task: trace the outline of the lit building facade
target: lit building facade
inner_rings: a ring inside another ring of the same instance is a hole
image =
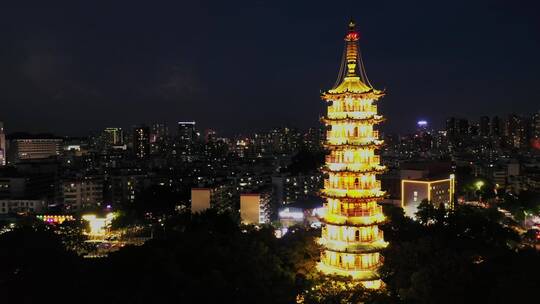
[[[240,194],[240,212],[241,220],[242,224],[251,224],[255,225],[264,224],[269,222],[267,211],[269,201],[269,197],[264,194],[260,194]]]
[[[135,155],[138,159],[144,159],[148,157],[150,153],[150,139],[149,128],[146,126],[142,126],[134,128],[133,141],[133,147]]]
[[[202,212],[210,208],[211,200],[211,189],[209,188],[192,188],[191,191],[191,212],[193,213]]]
[[[406,215],[412,218],[414,218],[420,204],[424,199],[436,207],[444,205],[446,209],[453,209],[454,205],[455,181],[455,177],[452,173],[448,178],[436,179],[432,179],[428,178],[424,179],[403,179],[401,182],[401,205]]]
[[[10,162],[11,164],[12,160],[16,162],[29,160],[42,159],[59,156],[60,154],[62,143],[62,139],[48,138],[27,138],[23,139],[15,139],[11,141],[10,152],[11,157]]]
[[[178,122],[177,139],[174,145],[173,153],[179,158],[183,161],[192,161],[194,156],[194,148],[197,137],[197,133],[195,128],[196,124],[194,121],[181,121],[183,122]]]
[[[322,99],[328,103],[328,113],[324,120],[327,128],[326,148],[331,152],[326,158],[325,171],[328,175],[324,182],[322,193],[325,199],[325,213],[323,217],[324,224],[321,241],[324,248],[318,268],[322,273],[350,276],[367,288],[380,288],[382,284],[377,269],[384,263],[380,252],[389,244],[384,241],[383,233],[378,226],[386,220],[378,203],[385,197],[380,182],[376,176],[386,169],[380,165],[380,158],[376,151],[383,143],[374,127],[384,119],[378,114],[376,101],[385,94],[373,88],[366,76],[358,44],[359,35],[355,28],[355,23],[351,22],[345,38],[345,50],[339,77],[333,89],[322,94]]]
[[[104,144],[106,148],[110,148],[113,146],[120,146],[124,144],[124,137],[122,128],[112,127],[110,128],[105,128],[102,134]]]
[[[63,191],[64,203],[69,206],[70,210],[80,210],[89,207],[100,205],[103,203],[103,179],[100,177],[86,177],[79,179],[67,180],[63,181],[62,189]]]
[[[94,214],[86,214],[82,216],[82,219],[88,223],[88,227],[85,233],[87,235],[93,240],[101,240],[105,239],[108,235],[110,231],[110,227],[113,219],[114,219],[114,213],[108,213],[103,217],[99,217]]]
[[[165,152],[166,148],[166,145],[168,137],[168,126],[164,123],[153,123],[151,127],[150,136],[150,150],[152,154],[155,154]]]

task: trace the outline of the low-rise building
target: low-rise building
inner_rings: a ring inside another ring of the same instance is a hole
[[[201,212],[205,210],[210,208],[211,196],[211,189],[209,188],[192,188],[191,191],[191,212],[194,213]]]
[[[17,162],[29,160],[44,159],[59,156],[62,148],[62,139],[54,138],[24,138],[20,139],[12,139],[9,151],[10,155],[9,160],[10,162]]]
[[[39,213],[43,211],[48,206],[44,200],[24,200],[4,199],[0,201],[0,214],[17,213]]]
[[[64,203],[72,210],[80,210],[92,206],[97,206],[103,204],[103,179],[100,177],[87,176],[82,178],[77,178],[63,181],[63,191]]]
[[[453,173],[446,178],[432,178],[410,179],[402,179],[401,186],[401,205],[404,210],[406,215],[415,219],[415,213],[418,211],[418,207],[422,201],[426,200],[437,207],[442,204],[449,209],[453,208],[455,189],[455,178]]]

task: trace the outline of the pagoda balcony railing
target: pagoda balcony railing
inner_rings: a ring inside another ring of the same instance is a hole
[[[350,271],[365,271],[376,270],[380,268],[384,263],[384,257],[380,256],[378,262],[369,266],[355,263],[350,263],[342,262],[341,264],[337,263],[330,263],[330,261],[329,260],[325,258],[324,261],[325,264],[345,270]]]
[[[369,142],[379,138],[379,132],[378,130],[375,130],[371,131],[366,133],[368,134],[354,134],[354,132],[348,132],[344,134],[339,132],[329,131],[327,131],[327,138],[332,138],[336,140],[340,139],[344,140],[364,142]]]
[[[326,188],[322,190],[322,194],[324,197],[337,198],[349,198],[360,199],[364,198],[369,199],[374,199],[384,197],[385,192],[378,189],[361,190],[345,189]]]
[[[330,131],[327,134],[327,138],[326,145],[352,145],[361,146],[380,145],[384,142],[383,141],[378,139],[378,136],[370,137],[360,137],[356,138],[352,137],[344,137],[338,136],[340,137],[332,136]]]
[[[329,213],[338,215],[342,216],[353,217],[357,217],[374,216],[382,213],[382,207],[377,205],[377,206],[368,209],[356,208],[349,208],[351,209],[344,208],[340,210],[340,208],[329,208],[327,209]]]
[[[384,234],[382,230],[380,230],[375,234],[369,235],[366,237],[361,237],[357,240],[354,236],[351,238],[343,239],[338,237],[332,238],[330,234],[329,236],[328,230],[324,227],[321,233],[321,238],[322,236],[323,240],[330,241],[335,241],[342,242],[343,246],[346,247],[353,247],[358,244],[361,243],[372,243],[385,240],[384,239]]]
[[[376,115],[378,110],[376,105],[368,105],[364,106],[343,106],[345,107],[332,106],[328,107],[328,115],[342,115],[346,116],[347,115],[351,115],[366,116]]]
[[[380,156],[376,155],[369,157],[362,157],[358,156],[352,158],[354,159],[347,158],[341,153],[333,153],[326,156],[326,161],[327,165],[334,164],[339,165],[337,164],[346,165],[357,165],[362,166],[360,165],[368,166],[372,164],[380,164]]]
[[[324,185],[325,189],[348,190],[365,190],[380,189],[381,187],[381,182],[377,180],[378,181],[363,183],[346,182],[342,179],[339,179],[338,182],[330,182],[329,180],[325,180]]]
[[[326,171],[339,172],[343,171],[356,172],[367,172],[374,171],[379,172],[383,171],[387,168],[386,167],[374,163],[372,164],[367,164],[363,163],[357,164],[331,163],[327,163],[323,170]]]

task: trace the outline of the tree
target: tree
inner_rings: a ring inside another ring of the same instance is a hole
[[[66,221],[59,225],[54,231],[59,235],[63,245],[66,249],[75,253],[79,255],[83,255],[95,249],[95,246],[87,242],[88,238],[84,233],[85,227],[84,223],[79,220],[75,220],[71,221]]]
[[[527,290],[523,286],[540,283],[530,268],[537,269],[540,258],[538,253],[528,253],[527,264],[527,276],[520,274],[524,271],[518,267],[518,262],[525,252],[518,247],[519,238],[512,228],[506,226],[503,215],[494,208],[488,209],[470,206],[456,206],[455,210],[434,209],[425,204],[420,209],[423,222],[431,225],[416,225],[399,218],[398,212],[391,213],[398,221],[383,225],[382,229],[392,237],[389,247],[383,252],[385,262],[380,271],[390,294],[397,302],[414,303],[447,303],[512,302],[509,298],[514,289],[522,292],[516,297],[525,297],[531,294],[532,287]],[[502,278],[513,277],[514,282]],[[508,263],[515,264],[511,268]]]
[[[372,290],[366,289],[357,281],[353,281],[350,277],[346,277],[333,275],[324,275],[319,273],[314,275],[311,281],[311,287],[303,292],[299,297],[300,303],[311,304],[356,304],[360,303],[371,304],[389,304],[394,303],[398,299],[393,299],[385,290]]]
[[[35,303],[43,300],[45,295],[62,294],[62,297],[69,298],[71,292],[75,292],[78,281],[81,277],[79,259],[75,254],[66,250],[63,245],[61,239],[46,226],[42,225],[37,227],[27,226],[22,226],[0,236],[0,290],[6,303]],[[62,303],[62,298],[57,300]]]
[[[426,225],[436,222],[437,218],[437,211],[431,202],[430,202],[426,199],[424,199],[419,205],[417,209],[419,210],[415,213],[417,219],[421,224]]]

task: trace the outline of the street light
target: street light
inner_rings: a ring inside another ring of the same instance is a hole
[[[476,182],[475,185],[478,191],[482,190],[480,189],[486,184],[481,180],[480,180]]]
[[[481,192],[480,192],[482,188],[485,184],[484,181],[480,180],[479,180],[474,184],[477,190],[479,204],[481,201]]]

